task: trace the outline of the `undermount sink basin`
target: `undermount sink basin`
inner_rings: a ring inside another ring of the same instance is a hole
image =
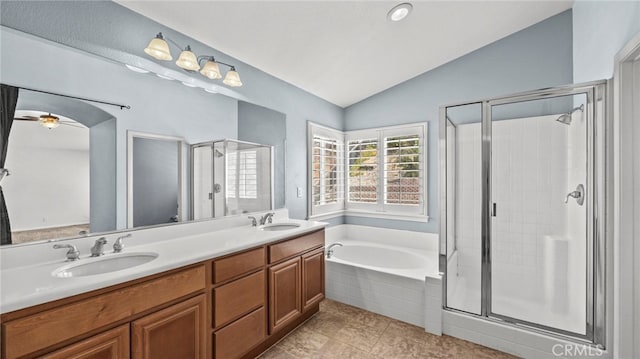
[[[266,225],[261,228],[264,231],[276,231],[289,230],[294,229],[300,227],[300,224],[294,223],[273,223],[275,224],[270,224]]]
[[[53,271],[52,274],[55,277],[64,278],[90,276],[95,275],[109,273],[126,269],[141,265],[150,262],[158,257],[158,253],[140,253],[125,253],[96,258],[82,259],[78,261],[61,267]]]

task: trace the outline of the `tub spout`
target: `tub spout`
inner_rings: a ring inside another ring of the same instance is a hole
[[[333,254],[333,247],[338,246],[342,247],[344,245],[340,242],[335,242],[326,247],[326,259],[331,258],[331,257]]]

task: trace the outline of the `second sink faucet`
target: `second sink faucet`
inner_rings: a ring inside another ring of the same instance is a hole
[[[265,225],[267,222],[268,220],[268,223],[272,223],[272,217],[276,214],[273,212],[268,212],[270,213],[266,213],[265,215],[261,217],[260,221],[260,225]]]
[[[274,212],[271,212],[267,213],[259,219],[259,224],[261,225],[265,225],[268,221],[268,223],[272,223],[272,218],[275,214]],[[252,220],[252,226],[255,227],[258,225],[258,221],[255,216],[250,216],[247,218]]]
[[[103,248],[107,241],[105,237],[102,237],[95,241],[93,248],[92,246],[91,249],[91,257],[96,257],[100,256],[104,254],[104,250]]]
[[[128,234],[118,237],[114,243],[113,248],[114,253],[118,253],[122,252],[122,251],[125,246],[122,239],[132,237],[132,233],[128,233]]]

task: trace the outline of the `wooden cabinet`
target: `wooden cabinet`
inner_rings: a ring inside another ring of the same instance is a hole
[[[207,338],[205,321],[206,315],[206,295],[200,295],[193,298],[154,313],[132,322],[131,326],[132,336],[132,359],[179,358],[190,358],[197,359],[206,357],[206,342]]]
[[[74,339],[84,337],[89,333],[98,333],[110,329],[119,324],[133,320],[156,308],[160,308],[185,297],[204,290],[206,285],[205,266],[199,265],[187,269],[176,271],[160,276],[155,276],[151,279],[136,281],[132,284],[119,286],[115,289],[104,289],[93,295],[82,295],[61,300],[57,305],[46,304],[42,305],[43,309],[26,308],[23,314],[11,313],[9,321],[3,314],[2,324],[3,338],[2,357],[6,359],[32,357],[39,353],[45,353],[58,348],[65,343],[72,343]]]
[[[270,333],[274,333],[300,317],[302,313],[315,307],[324,297],[324,231],[319,231],[307,235],[277,243],[269,246],[269,263],[273,263],[269,268],[269,327]]]
[[[299,256],[295,258],[269,268],[269,302],[270,334],[283,327],[302,313],[301,292],[301,260]]]
[[[109,287],[1,315],[0,359],[29,359],[36,358],[59,359],[145,359],[168,358],[191,359],[217,358],[221,359],[254,358],[315,313],[324,295],[324,230],[263,245],[211,260]]]
[[[129,325],[127,324],[102,333],[68,346],[64,348],[51,353],[47,354],[41,358],[45,359],[128,359],[130,351],[129,340]]]
[[[324,298],[325,288],[325,280],[324,275],[325,273],[324,248],[319,249],[302,255],[302,303],[303,311],[306,311],[310,309]]]

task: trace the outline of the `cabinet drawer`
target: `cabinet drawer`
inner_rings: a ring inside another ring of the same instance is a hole
[[[324,230],[316,232],[304,236],[278,243],[269,246],[269,263],[273,263],[281,260],[320,246],[324,246]]]
[[[259,272],[234,281],[216,288],[213,290],[214,310],[214,327],[217,328],[232,321],[265,304],[266,291],[265,270]]]
[[[238,358],[259,343],[263,341],[266,336],[266,309],[262,307],[232,323],[226,327],[214,333],[214,346],[215,358],[222,359],[229,359]]]
[[[216,284],[233,278],[249,272],[253,270],[257,270],[265,265],[265,248],[259,248],[250,251],[213,261],[213,283]]]
[[[127,319],[134,315],[200,290],[204,289],[206,282],[204,264],[196,267],[94,297],[7,322],[2,324],[5,345],[3,349],[5,359],[14,358],[38,351],[116,322]]]

